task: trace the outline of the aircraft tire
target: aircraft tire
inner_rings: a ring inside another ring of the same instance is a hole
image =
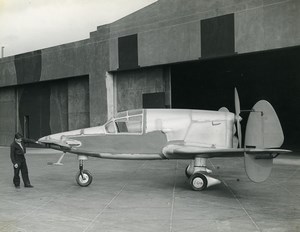
[[[193,189],[193,190],[197,191],[201,191],[205,189],[206,189],[207,185],[207,178],[202,174],[198,172],[199,173],[195,173],[190,177],[189,181],[190,179],[190,184]]]
[[[189,165],[188,164],[185,170],[185,174],[187,178],[190,178],[191,176],[188,172]]]
[[[83,175],[85,179],[83,179],[80,173],[80,170],[77,174],[76,177],[76,181],[78,185],[82,187],[86,187],[90,185],[93,179],[92,175],[91,174],[88,170],[83,170],[82,173],[83,171]]]

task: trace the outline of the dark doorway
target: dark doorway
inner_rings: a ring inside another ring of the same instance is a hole
[[[285,145],[300,148],[298,141],[300,134],[300,123],[297,116],[300,115],[300,68],[299,64],[300,56],[300,47],[295,47],[291,48],[281,49],[271,51],[240,55],[224,58],[206,60],[173,65],[171,68],[172,82],[172,108],[186,108],[216,110],[225,105],[232,112],[234,112],[234,87],[238,88],[242,109],[251,109],[254,104],[259,100],[264,99],[270,102],[275,109],[281,122],[285,135]],[[242,115],[244,125],[247,120],[247,115]]]

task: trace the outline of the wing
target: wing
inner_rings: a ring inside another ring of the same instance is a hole
[[[276,157],[278,154],[290,152],[289,150],[277,149],[267,149],[245,148],[228,148],[230,149],[224,148],[210,148],[182,143],[180,144],[170,144],[166,145],[163,149],[163,154],[169,159],[193,159],[196,157],[206,158],[221,157],[242,157],[246,153],[251,155],[255,155],[255,159],[268,159]]]

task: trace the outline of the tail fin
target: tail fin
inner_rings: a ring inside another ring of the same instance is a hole
[[[248,120],[246,128],[245,141],[245,146],[260,148],[279,148],[283,143],[284,137],[281,125],[276,113],[271,104],[265,100],[261,100],[254,105],[253,110],[250,114]]]
[[[257,182],[261,182],[267,179],[271,173],[274,155],[265,155],[270,153],[268,149],[275,148],[279,148],[283,143],[284,137],[281,125],[276,113],[271,104],[265,100],[261,100],[254,105],[253,110],[250,114],[248,120],[246,128],[245,139],[245,148],[249,148],[266,149],[266,153],[267,154],[262,154],[248,153],[248,155],[245,151],[245,169],[248,176],[252,181]]]

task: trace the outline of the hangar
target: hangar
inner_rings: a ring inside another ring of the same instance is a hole
[[[235,85],[239,90],[242,108],[250,109],[253,103],[262,98],[269,100],[277,111],[286,136],[285,145],[296,147],[300,132],[300,124],[297,116],[300,112],[299,102],[300,98],[300,68],[298,64],[300,57],[300,2],[296,0],[215,0],[211,1],[197,0],[160,0],[111,24],[99,26],[96,31],[91,32],[88,39],[30,52],[0,59],[0,145],[9,145],[16,131],[22,131],[27,137],[36,138],[53,133],[102,124],[116,112],[137,108],[176,108],[217,109],[223,106],[233,110],[233,89]]]

